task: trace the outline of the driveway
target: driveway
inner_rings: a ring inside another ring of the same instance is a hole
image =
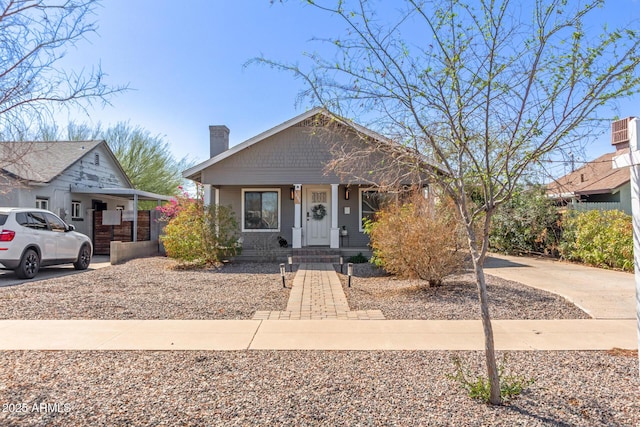
[[[0,287],[12,286],[64,276],[81,273],[85,271],[79,271],[74,269],[73,265],[69,264],[65,264],[56,266],[43,267],[36,276],[35,278],[29,280],[19,279],[17,277],[13,271],[0,270]],[[86,271],[94,270],[106,267],[111,265],[108,256],[94,256],[89,267]]]
[[[635,280],[633,274],[584,266],[577,264],[554,260],[528,257],[518,257],[490,254],[485,263],[485,273],[561,295],[582,309],[595,319],[636,319],[636,303]]]

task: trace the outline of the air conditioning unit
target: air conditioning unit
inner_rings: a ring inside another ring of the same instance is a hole
[[[629,134],[628,130],[630,120],[634,118],[632,117],[627,118],[615,121],[612,124],[612,145],[627,144],[629,143]]]

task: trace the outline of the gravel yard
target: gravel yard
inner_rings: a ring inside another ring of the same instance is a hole
[[[347,287],[347,276],[340,275],[351,310],[366,310],[381,309],[387,319],[462,320],[479,319],[480,315],[477,291],[473,275],[467,274],[448,279],[439,287],[429,288],[424,280],[405,280],[386,275],[369,264],[354,264],[354,275],[351,288]],[[490,311],[492,319],[528,319],[532,320],[561,319],[587,319],[591,317],[586,313],[560,296],[496,277],[487,275],[488,291],[490,303]]]
[[[285,310],[289,295],[289,289],[283,289],[277,263],[241,263],[224,265],[221,269],[199,270],[173,270],[174,261],[161,257],[134,260],[123,264],[89,272],[15,286],[0,288],[0,319],[250,319],[257,310]],[[346,276],[340,275],[351,310],[381,310],[387,319],[480,319],[475,283],[470,275],[461,276],[437,288],[424,288],[419,281],[400,280],[387,276],[379,276],[369,264],[356,264],[352,288],[346,287]],[[491,316],[496,319],[565,319],[588,318],[588,315],[559,296],[488,275]],[[295,272],[287,273],[287,283],[290,288]]]
[[[73,426],[84,425],[101,426],[246,425],[321,426],[374,425],[423,426],[639,426],[640,416],[637,357],[631,354],[615,355],[603,352],[509,352],[508,365],[516,373],[537,380],[525,394],[505,406],[491,407],[468,398],[458,385],[444,376],[453,371],[451,356],[456,353],[478,372],[482,372],[483,355],[479,352],[368,352],[268,351],[227,352],[47,352],[8,351],[0,353],[0,402],[3,406],[0,421],[2,426]],[[42,410],[49,403],[50,413]]]
[[[444,376],[453,372],[452,356],[459,355],[474,374],[484,374],[483,352],[435,351],[242,351],[218,352],[192,351],[1,351],[0,356],[0,426],[101,426],[246,425],[323,426],[327,425],[470,426],[640,426],[640,398],[637,351],[508,352],[508,371],[535,381],[522,396],[499,408],[470,400],[458,384]],[[283,310],[290,292],[282,289],[277,264],[233,264],[205,271],[178,271],[170,269],[174,262],[161,257],[138,260],[90,272],[0,289],[0,319],[249,319],[256,310]],[[376,275],[369,265],[357,265],[352,289],[343,286],[352,309],[381,309],[389,319],[478,319],[475,286],[470,276],[461,276],[439,288],[424,288],[417,282]],[[488,277],[493,318],[545,319],[554,318],[587,318],[586,314],[559,297],[498,278]],[[287,273],[289,287],[295,274]]]
[[[280,310],[287,305],[289,290],[282,288],[278,264],[254,263],[224,265],[220,270],[171,270],[175,262],[163,256],[133,260],[123,264],[78,274],[47,280],[0,288],[0,319],[250,319],[256,310]],[[292,281],[294,273],[287,273],[288,279]]]

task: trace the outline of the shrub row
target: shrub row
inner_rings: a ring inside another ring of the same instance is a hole
[[[569,211],[561,215],[552,201],[544,194],[544,190],[538,188],[527,191],[516,192],[511,200],[500,207],[494,215],[490,235],[490,246],[493,251],[511,254],[536,253],[555,256],[599,267],[633,271],[633,250],[632,217],[620,211],[589,211],[583,212]]]
[[[609,211],[594,211],[578,212],[572,211],[566,214],[563,219],[563,233],[560,245],[560,253],[565,259],[577,261],[598,267],[619,269],[626,271],[633,271],[633,240],[632,217],[620,211],[615,210]]]

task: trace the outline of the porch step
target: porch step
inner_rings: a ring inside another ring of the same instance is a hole
[[[305,248],[292,249],[293,262],[294,264],[309,263],[327,263],[336,264],[339,262],[340,250],[331,248],[320,248],[309,247]]]
[[[312,263],[326,263],[335,264],[339,263],[339,255],[293,255],[293,264]]]

